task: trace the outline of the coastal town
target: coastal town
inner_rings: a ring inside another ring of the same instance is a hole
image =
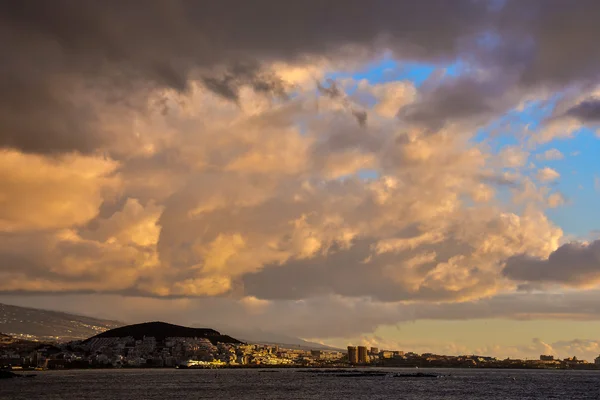
[[[551,369],[600,369],[600,356],[591,362],[575,358],[557,359],[551,355],[541,355],[537,360],[505,359],[473,355],[450,356],[427,353],[419,354],[394,350],[381,350],[375,347],[349,346],[345,351],[286,348],[276,345],[237,343],[216,343],[205,337],[168,337],[158,340],[154,337],[96,337],[86,340],[60,343],[36,342],[0,335],[0,369],[29,370],[88,368],[227,368],[260,367],[352,367],[357,366],[439,368],[528,368]]]

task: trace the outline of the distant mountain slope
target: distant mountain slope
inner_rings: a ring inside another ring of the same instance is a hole
[[[281,347],[286,348],[305,350],[315,350],[336,351],[341,350],[336,348],[322,344],[308,341],[296,337],[270,332],[266,332],[260,329],[239,329],[226,327],[222,327],[225,331],[245,342],[250,343],[270,345],[277,345]]]
[[[8,305],[0,303],[0,332],[18,338],[34,340],[49,340],[66,341],[84,339],[104,331],[124,325],[120,322],[104,320],[84,316],[52,311]]]
[[[193,328],[176,325],[163,322],[148,322],[137,324],[124,326],[109,330],[99,334],[91,338],[126,337],[130,336],[140,341],[144,336],[157,338],[155,340],[163,340],[168,337],[203,337],[209,340],[214,344],[219,342],[224,343],[241,343],[240,341],[229,336],[223,335],[219,332],[215,330],[207,328]]]

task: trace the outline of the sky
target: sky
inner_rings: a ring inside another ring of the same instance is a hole
[[[223,0],[218,2],[178,0],[118,1],[0,1],[0,31],[3,62],[0,68],[0,302],[66,311],[129,322],[155,320],[227,330],[255,329],[295,336],[339,347],[363,344],[407,351],[536,358],[541,354],[592,359],[600,355],[600,50],[597,45],[599,1],[518,0],[329,1]]]

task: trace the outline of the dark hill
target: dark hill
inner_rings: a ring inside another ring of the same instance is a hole
[[[206,328],[195,328],[187,327],[161,322],[147,322],[143,323],[130,325],[120,327],[103,332],[86,340],[87,341],[94,338],[123,337],[130,336],[137,340],[141,340],[144,336],[149,337],[153,337],[158,341],[162,341],[168,337],[192,337],[205,338],[209,340],[214,344],[219,342],[224,343],[238,344],[242,342],[227,335],[223,335],[219,332],[215,330]]]

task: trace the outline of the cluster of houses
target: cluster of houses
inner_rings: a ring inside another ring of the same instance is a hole
[[[11,346],[0,350],[0,367],[50,368],[48,369],[98,367],[205,367],[261,365],[265,366],[278,365],[313,365],[332,364],[340,361],[344,356],[342,352],[310,351],[295,349],[281,349],[277,346],[247,344],[213,343],[207,338],[171,337],[158,341],[153,337],[145,337],[139,341],[132,337],[98,337],[84,341],[50,344],[38,344],[34,346]]]

